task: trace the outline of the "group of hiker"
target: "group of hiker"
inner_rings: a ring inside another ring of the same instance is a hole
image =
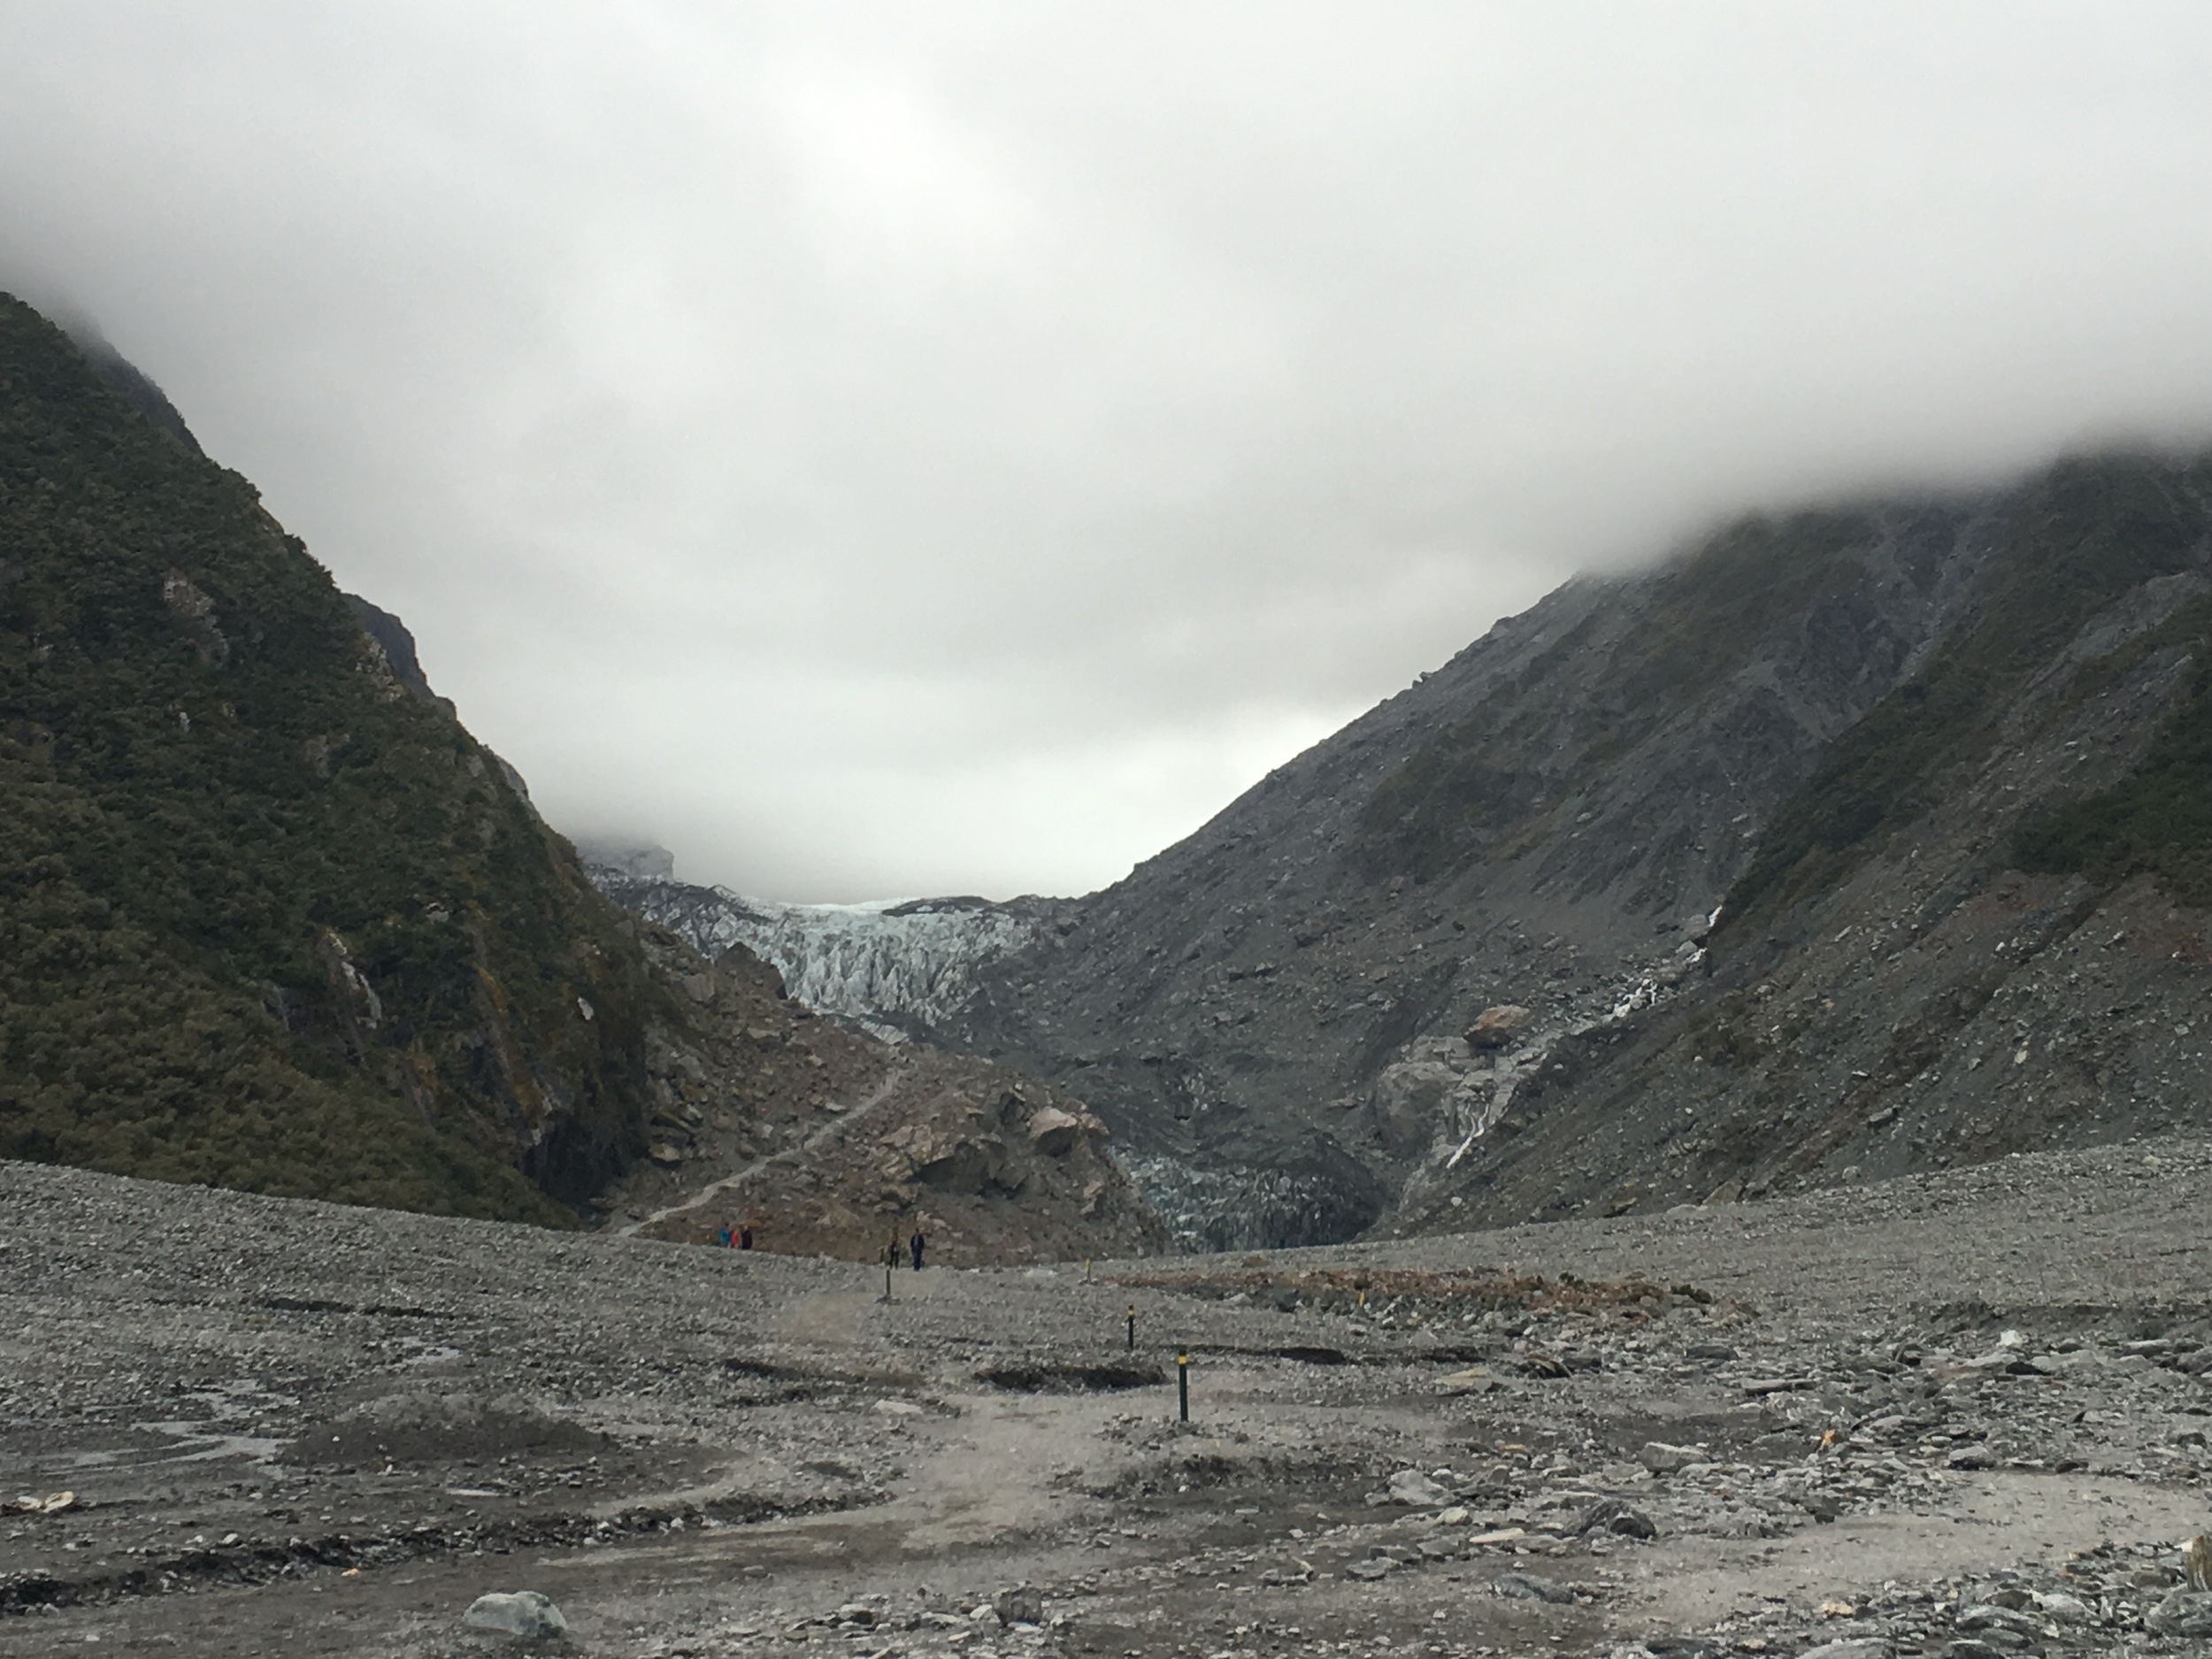
[[[752,1224],[741,1223],[733,1226],[719,1228],[718,1241],[723,1248],[750,1250],[755,1247]],[[918,1271],[923,1269],[926,1243],[925,1234],[918,1228],[906,1241],[905,1253],[910,1256],[911,1270]],[[887,1247],[884,1260],[886,1265],[895,1268],[901,1264],[902,1247],[895,1237]]]

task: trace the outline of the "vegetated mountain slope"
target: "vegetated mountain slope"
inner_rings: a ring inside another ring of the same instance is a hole
[[[358,1202],[561,1223],[620,1206],[604,1189],[636,1164],[651,1192],[672,1192],[716,1153],[719,1130],[774,1152],[770,1247],[871,1252],[878,1223],[935,1207],[959,1248],[977,1256],[1156,1248],[1160,1229],[1079,1106],[968,1060],[926,1091],[886,1089],[868,1122],[909,1151],[947,1156],[866,1160],[809,1137],[835,1077],[866,1083],[897,1062],[887,1044],[815,1027],[741,948],[709,963],[599,895],[567,843],[541,823],[513,770],[474,741],[430,689],[399,619],[348,595],[261,508],[250,484],[204,458],[165,398],[135,371],[88,356],[28,309],[0,296],[0,1156]],[[948,1120],[960,1093],[997,1115],[987,1133]]]
[[[1827,1179],[1873,1156],[1831,1122],[1879,1116],[1888,1090],[1927,1073],[1964,1019],[2016,972],[2025,934],[1903,1021],[1884,966],[1908,910],[1918,930],[1971,905],[2021,906],[2078,945],[2076,910],[2129,869],[2197,881],[2200,754],[2186,722],[2153,741],[2188,676],[2205,541],[2200,465],[2122,457],[2073,464],[2019,486],[1967,498],[1870,504],[1746,521],[1652,574],[1572,583],[1260,784],[1199,833],[1064,916],[1025,950],[984,966],[961,1036],[1086,1096],[1139,1156],[1135,1168],[1185,1237],[1247,1246],[1706,1195],[1734,1180]],[[2124,1023],[2136,982],[2119,975],[2097,1030],[2159,1041],[2074,1094],[2044,1088],[2032,1111],[1959,1052],[1932,1117],[1882,1118],[1887,1168],[2105,1133],[2158,1114],[2149,1080],[2173,1072],[2188,1018]],[[1855,1012],[1812,966],[1822,954],[1869,977]],[[1714,963],[1700,949],[1714,910],[1723,910]],[[2039,817],[2094,786],[2121,792]],[[1792,999],[1784,956],[1814,972]],[[1766,1018],[1726,997],[1782,999]],[[1761,1054],[1721,1075],[1716,1060]]]
[[[1458,1227],[1471,1218],[1615,1211],[1847,1180],[2051,1145],[2101,1141],[2194,1119],[2211,1081],[2206,910],[2212,887],[2212,464],[2118,458],[2068,465],[1988,504],[1978,533],[1991,547],[1969,603],[1941,641],[1769,817],[1731,889],[1707,959],[1675,1002],[1562,1045],[1496,1128],[1447,1179],[1416,1195],[1406,1225]]]
[[[60,333],[19,303],[0,298],[0,1153],[129,1172],[434,1210],[557,1220],[642,1148],[649,1101],[643,1035],[656,997],[639,950],[494,757],[434,703],[410,694],[325,572],[263,510],[251,486],[134,411]]]

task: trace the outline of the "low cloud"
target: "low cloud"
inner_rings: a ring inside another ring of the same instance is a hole
[[[1578,569],[1632,564],[1733,510],[1847,489],[1974,480],[2102,441],[2196,441],[2212,426],[2212,221],[2201,212],[2212,27],[2198,8],[1985,5],[1622,9],[1307,6],[290,6],[16,5],[0,19],[0,274],[78,305],[176,400],[212,455],[249,474],[342,582],[406,618],[437,686],[524,772],[557,823],[657,836],[691,875],[787,898],[1091,888],[1194,826],[1244,785]]]

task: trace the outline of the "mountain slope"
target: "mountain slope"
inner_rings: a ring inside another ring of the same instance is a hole
[[[2212,464],[2113,459],[2061,467],[1997,503],[1986,526],[1994,550],[1968,611],[1926,663],[1838,743],[1763,828],[1727,899],[1703,969],[1678,1002],[1563,1046],[1486,1145],[1409,1209],[1414,1225],[1455,1227],[1470,1217],[1622,1210],[1978,1161],[2032,1148],[2108,1141],[2190,1120],[2212,1080],[2204,1042],[2212,795]]]
[[[0,1153],[137,1173],[470,1213],[557,1219],[642,1148],[649,1102],[641,1034],[655,1000],[640,953],[492,757],[442,710],[408,693],[321,568],[263,511],[252,488],[119,398],[64,336],[20,303],[0,298]]]
[[[1261,783],[1193,837],[1080,904],[1067,929],[988,966],[960,1030],[966,1041],[1080,1092],[1148,1162],[1140,1166],[1186,1235],[1227,1247],[1342,1238],[1375,1225],[1430,1171],[1500,1112],[1560,1035],[1673,994],[1710,912],[1741,871],[1755,833],[1846,733],[1924,658],[1962,612],[1985,556],[1978,503],[1932,503],[1805,513],[1740,524],[1678,564],[1645,577],[1573,582]],[[1476,1018],[1490,1007],[1528,1010],[1509,1043],[1467,1042]]]
[[[2212,890],[2212,472],[2204,462],[2120,456],[2072,462],[2007,488],[1747,519],[1651,573],[1571,583],[1261,783],[1191,837],[1090,898],[1020,906],[1050,923],[964,963],[976,992],[925,1033],[995,1056],[1089,1099],[1186,1240],[1231,1248],[1636,1207],[1909,1169],[2161,1126],[2212,1080],[2198,1044],[2202,906]]]

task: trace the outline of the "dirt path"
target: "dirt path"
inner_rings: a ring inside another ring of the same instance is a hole
[[[856,1105],[841,1110],[829,1121],[796,1144],[755,1160],[737,1171],[713,1182],[682,1201],[654,1211],[635,1221],[612,1230],[621,1236],[635,1236],[658,1223],[697,1210],[718,1195],[733,1190],[780,1164],[793,1163],[817,1151],[837,1136],[869,1117],[895,1094],[897,1088],[911,1076],[911,1069],[904,1061],[893,1064],[866,1098]]]

